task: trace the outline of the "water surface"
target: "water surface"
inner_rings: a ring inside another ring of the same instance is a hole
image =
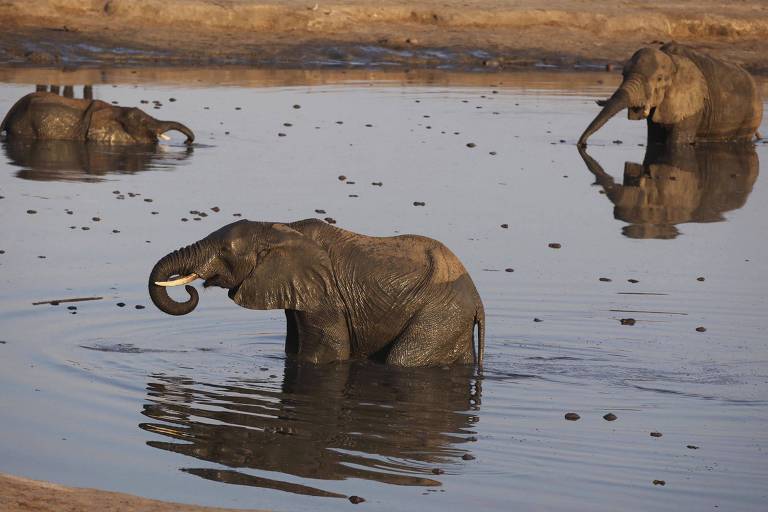
[[[646,153],[644,126],[620,118],[610,121],[582,157],[573,144],[618,79],[614,74],[475,75],[366,73],[220,72],[221,87],[213,70],[181,70],[179,80],[106,70],[93,83],[96,98],[141,107],[160,118],[183,121],[196,132],[198,144],[188,150],[179,137],[156,148],[106,148],[58,143],[3,143],[0,153],[0,406],[0,472],[198,504],[290,510],[332,510],[352,506],[343,496],[364,496],[366,509],[483,510],[760,510],[768,499],[766,450],[768,410],[767,278],[768,195],[760,177],[760,162],[768,161],[768,148],[701,148],[680,153]],[[462,259],[484,299],[488,323],[486,361],[481,377],[462,369],[397,370],[363,362],[314,367],[287,360],[283,353],[284,317],[281,311],[256,312],[237,307],[222,290],[206,290],[195,313],[173,318],[155,309],[146,293],[147,276],[157,258],[236,219],[290,221],[331,216],[343,228],[372,235],[415,233],[440,239]],[[0,91],[0,111],[40,83],[62,80],[38,70],[27,76],[5,71]],[[35,301],[101,296],[101,300],[32,306]],[[580,421],[565,421],[566,412],[578,412]],[[601,417],[610,411],[619,418],[611,423]]]

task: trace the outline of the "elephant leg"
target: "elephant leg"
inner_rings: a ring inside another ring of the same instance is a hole
[[[454,315],[446,314],[435,310],[425,309],[412,318],[405,330],[395,340],[387,357],[387,363],[398,366],[409,367],[445,365],[455,363],[471,364],[474,360],[473,349],[474,320],[459,312]],[[446,322],[446,317],[452,318]]]
[[[296,315],[298,311],[290,310],[285,310],[286,320],[286,327],[285,352],[289,354],[297,354],[299,347],[299,336]]]
[[[339,313],[320,313],[300,311],[293,311],[293,315],[297,337],[298,356],[301,360],[316,363],[326,363],[335,361],[348,360],[351,354],[349,333],[345,317]]]
[[[670,145],[693,144],[696,140],[697,133],[701,119],[701,115],[693,115],[672,126],[669,132],[667,144]]]

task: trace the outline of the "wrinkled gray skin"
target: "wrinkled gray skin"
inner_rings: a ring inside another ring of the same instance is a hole
[[[116,144],[150,144],[157,143],[159,135],[172,130],[178,131],[187,136],[186,143],[191,144],[194,140],[194,134],[189,128],[180,123],[171,121],[159,121],[138,108],[120,107],[97,100],[67,98],[50,92],[35,92],[25,96],[15,103],[0,125],[0,133],[5,132],[9,138],[23,138],[53,140],[72,140]]]
[[[176,302],[167,294],[167,288],[154,284],[174,277],[194,274],[203,279],[205,287],[216,286],[228,289],[230,298],[243,307],[260,310],[285,309],[287,319],[286,352],[313,363],[368,358],[400,366],[432,366],[456,363],[482,363],[484,347],[484,309],[478,293],[470,277],[456,256],[440,242],[421,236],[371,237],[349,232],[313,218],[288,224],[242,220],[226,226],[197,242],[166,255],[154,267],[149,278],[149,293],[156,306],[167,314],[182,315],[191,312],[199,302],[195,287],[186,285],[190,298],[185,302]],[[473,341],[475,323],[478,327],[478,347],[475,353]]]
[[[689,144],[697,142],[747,142],[754,138],[762,118],[762,101],[754,79],[740,66],[707,56],[683,45],[668,43],[659,49],[643,48],[637,51],[625,65],[622,84],[608,100],[597,102],[604,107],[579,138],[578,146],[586,146],[588,138],[617,113],[626,108],[630,120],[646,119],[648,128],[648,144]]]

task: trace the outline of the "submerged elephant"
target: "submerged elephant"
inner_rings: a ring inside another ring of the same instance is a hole
[[[300,360],[318,363],[352,359],[369,358],[400,366],[431,366],[455,363],[482,363],[484,347],[484,308],[474,283],[457,257],[440,242],[422,236],[371,237],[340,229],[315,218],[287,224],[241,220],[223,227],[201,240],[167,255],[157,262],[149,276],[149,293],[156,306],[167,314],[182,315],[191,312],[199,302],[195,287],[185,286],[190,296],[186,302],[177,302],[170,298],[166,288],[204,279],[204,287],[216,286],[228,289],[228,296],[241,306],[256,310],[284,309],[287,321],[286,352],[298,355]],[[476,323],[478,327],[478,346],[475,352],[473,341]]]
[[[88,141],[115,144],[143,144],[156,143],[159,138],[168,138],[163,133],[173,130],[179,131],[187,137],[186,143],[191,144],[195,137],[192,131],[183,124],[172,121],[161,121],[156,119],[137,108],[115,106],[99,100],[74,99],[47,92],[35,92],[25,96],[14,104],[0,125],[0,133],[5,131],[9,139],[17,137],[36,139]]]
[[[677,224],[692,222],[704,223],[722,221],[724,212],[741,208],[745,203],[759,174],[759,164],[756,152],[752,145],[738,144],[701,144],[669,147],[662,146],[648,147],[642,164],[626,162],[624,168],[623,183],[619,184],[584,150],[579,150],[588,168],[614,205],[614,218],[631,224],[623,228],[624,235],[631,238],[647,238],[668,239],[675,238],[678,234]]]
[[[762,101],[755,82],[748,72],[739,66],[703,54],[683,45],[669,43],[659,49],[643,48],[637,51],[624,67],[622,84],[608,100],[597,102],[604,107],[579,138],[578,145],[585,146],[589,137],[618,112],[627,107],[629,120],[647,119],[648,143],[685,144],[699,142],[750,141],[755,137],[762,118]]]

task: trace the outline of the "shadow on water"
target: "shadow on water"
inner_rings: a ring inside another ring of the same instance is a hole
[[[147,385],[148,403],[144,405],[143,414],[154,421],[138,425],[145,431],[169,437],[170,441],[147,440],[148,445],[239,470],[198,467],[185,467],[182,471],[219,482],[268,488],[310,496],[345,497],[340,494],[291,482],[265,478],[247,473],[241,469],[269,471],[296,477],[324,480],[364,479],[387,484],[414,486],[440,486],[440,482],[431,477],[442,472],[436,465],[452,464],[471,457],[466,444],[472,441],[480,403],[481,387],[471,368],[461,367],[446,369],[397,369],[371,363],[348,363],[319,366],[299,363],[290,359],[285,362],[282,386],[278,389],[267,381],[246,381],[221,385],[204,383],[180,377],[158,376]]]
[[[723,221],[723,213],[741,208],[745,204],[759,173],[759,160],[753,145],[705,144],[693,146],[689,145],[671,148],[650,146],[646,150],[643,163],[624,162],[623,182],[619,185],[583,148],[579,151],[587,167],[596,177],[596,184],[600,185],[614,205],[614,218],[631,224],[622,229],[623,234],[630,238],[674,239],[680,233],[675,225],[690,222],[704,223]]]
[[[102,181],[107,174],[132,174],[147,170],[170,169],[188,159],[193,153],[193,147],[173,148],[162,145],[114,145],[52,140],[14,139],[5,141],[2,145],[10,164],[21,168],[15,175],[21,179],[41,181],[68,181],[95,182]]]

